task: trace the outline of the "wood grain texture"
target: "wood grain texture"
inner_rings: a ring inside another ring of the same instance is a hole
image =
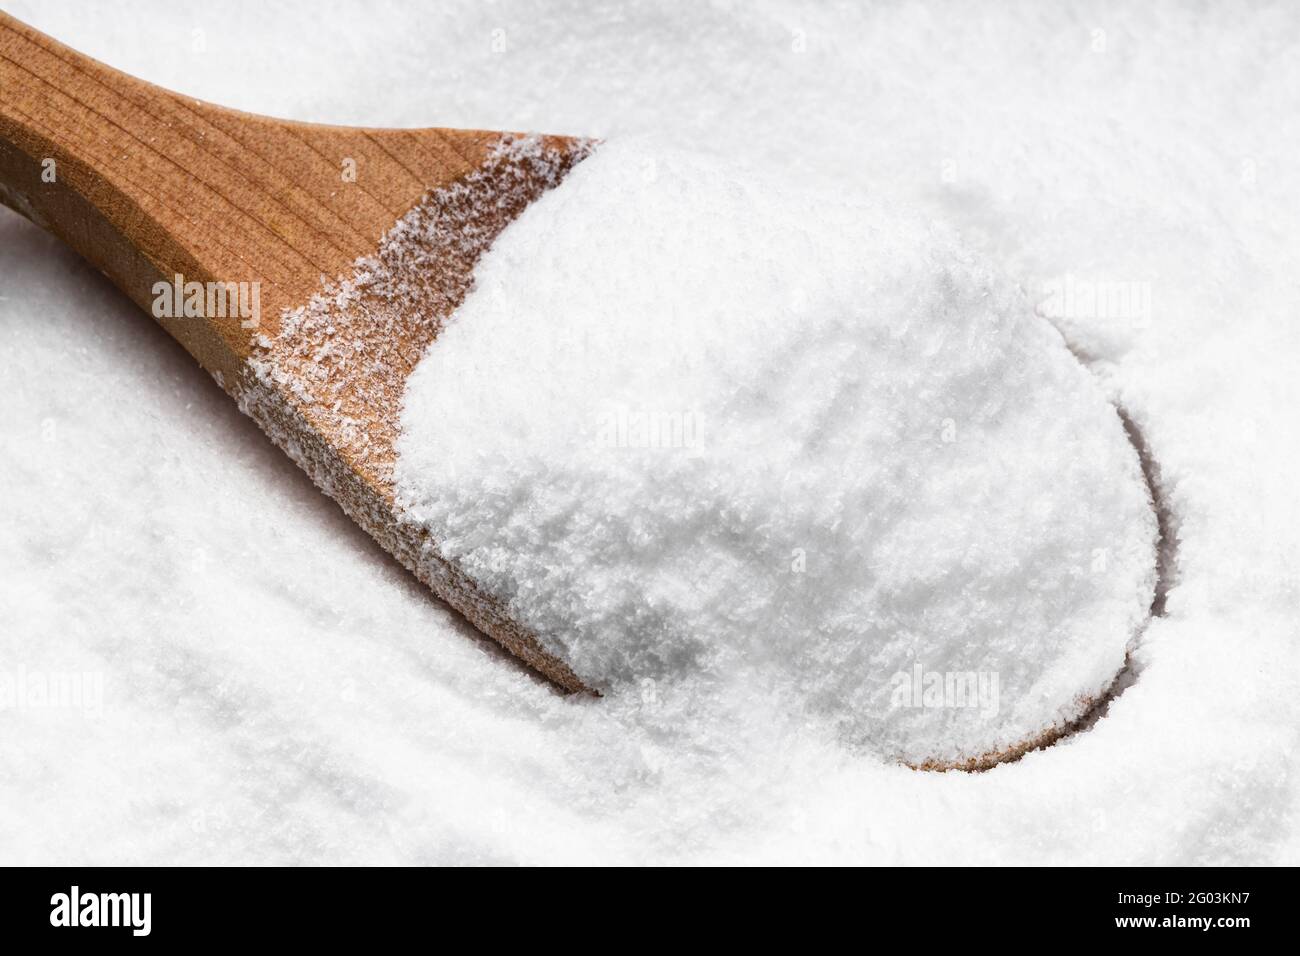
[[[347,128],[292,122],[238,112],[161,89],[98,63],[0,12],[0,200],[64,240],[152,315],[156,283],[181,275],[186,282],[258,283],[262,318],[254,331],[234,316],[161,317],[160,322],[356,522],[483,631],[568,690],[584,689],[580,680],[455,568],[440,561],[421,532],[397,519],[390,476],[404,377],[471,286],[473,265],[494,236],[554,179],[501,161],[499,149],[513,134],[479,130]],[[293,327],[293,335],[281,335],[282,317],[305,306],[326,280],[344,281],[360,258],[375,255],[386,232],[420,204],[453,203],[457,188],[470,183],[477,192],[499,190],[500,198],[474,212],[474,241],[435,248],[426,289],[405,323],[356,328],[357,348],[385,358],[382,368],[300,361],[313,354],[310,325]],[[590,144],[574,137],[542,137],[541,142],[563,170],[586,154]],[[302,383],[273,380],[255,371],[259,358],[302,375]],[[365,426],[365,442],[340,427],[339,407]]]

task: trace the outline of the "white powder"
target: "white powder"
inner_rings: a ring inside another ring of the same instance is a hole
[[[1007,277],[1058,324],[1148,439],[1179,547],[1167,609],[1139,638],[1127,687],[1092,728],[990,773],[917,773],[850,750],[788,714],[789,696],[733,726],[694,712],[679,684],[595,700],[560,696],[464,627],[325,500],[142,313],[39,230],[0,211],[0,669],[11,675],[103,675],[102,707],[0,710],[0,860],[17,863],[778,862],[1187,864],[1300,862],[1300,588],[1300,514],[1294,488],[1300,444],[1295,249],[1300,246],[1299,16],[1293,6],[1105,2],[857,5],[484,3],[279,5],[128,1],[110,6],[13,0],[4,9],[98,58],[175,89],[244,109],[317,121],[387,126],[449,125],[623,137],[636,133],[833,190],[868,191],[955,228],[995,274]],[[1129,289],[1135,308],[1102,308],[1079,292],[1091,283]]]
[[[639,692],[646,682],[688,683],[704,709],[718,688],[735,684],[754,706],[828,717],[844,740],[911,763],[961,763],[1012,749],[1076,720],[1112,683],[1153,598],[1155,520],[1134,452],[1115,414],[1053,329],[1017,294],[937,228],[841,194],[790,192],[685,154],[609,144],[523,213],[479,263],[475,288],[408,381],[396,472],[400,501],[442,549],[592,685],[611,695]],[[917,667],[951,691],[913,692]]]

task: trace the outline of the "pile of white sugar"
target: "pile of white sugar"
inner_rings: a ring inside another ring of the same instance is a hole
[[[909,763],[952,765],[1012,751],[1076,720],[1113,682],[1153,600],[1156,522],[1138,460],[1113,406],[1022,293],[966,252],[941,226],[841,193],[790,190],[686,153],[610,142],[509,225],[476,268],[476,286],[408,380],[396,473],[399,503],[440,549],[592,686],[611,696],[662,686],[688,687],[704,708],[722,687],[757,706],[825,720],[842,740]]]

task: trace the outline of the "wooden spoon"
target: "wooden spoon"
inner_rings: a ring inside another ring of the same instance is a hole
[[[461,573],[432,552],[423,533],[398,519],[390,473],[405,377],[471,286],[474,263],[503,227],[590,150],[587,140],[450,129],[363,129],[299,123],[242,113],[182,96],[110,69],[0,12],[0,200],[66,242],[158,320],[291,457],[373,537],[482,631],[566,689],[585,689],[578,677]],[[345,362],[333,347],[334,329],[288,320],[322,291],[322,282],[347,283],[359,260],[377,255],[383,236],[418,205],[426,217],[445,216],[459,226],[454,234],[423,240],[423,287],[401,307],[397,321],[366,323],[373,307],[392,306],[383,287],[353,290]],[[185,316],[182,300],[202,288],[203,314]],[[221,298],[225,292],[247,308],[242,313]]]

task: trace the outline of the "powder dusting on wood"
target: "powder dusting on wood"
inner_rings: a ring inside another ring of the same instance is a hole
[[[322,289],[304,305],[282,313],[277,334],[258,336],[243,379],[233,390],[243,410],[359,524],[437,594],[510,651],[568,690],[585,688],[565,663],[548,654],[469,579],[438,556],[421,528],[401,522],[393,504],[392,471],[401,404],[407,377],[451,314],[473,287],[473,266],[497,236],[533,199],[559,182],[593,147],[589,140],[503,136],[482,166],[448,187],[431,192],[386,233],[374,255],[358,259],[351,275],[322,279]]]

